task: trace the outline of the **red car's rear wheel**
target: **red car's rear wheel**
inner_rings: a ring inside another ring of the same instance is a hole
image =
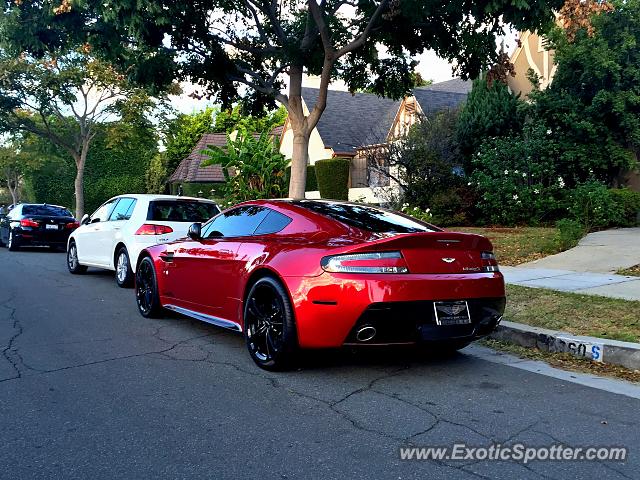
[[[137,305],[141,315],[147,318],[155,318],[161,315],[162,308],[159,299],[157,281],[153,261],[148,257],[144,257],[140,263],[136,272],[136,277],[135,288]]]
[[[289,298],[283,286],[275,279],[271,277],[263,277],[254,283],[250,289],[245,302],[244,314],[245,336],[247,347],[252,358],[259,367],[270,370],[280,370],[289,368],[293,365],[297,348],[297,340],[293,312]]]

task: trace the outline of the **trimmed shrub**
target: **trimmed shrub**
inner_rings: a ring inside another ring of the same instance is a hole
[[[306,182],[305,191],[309,192],[310,191],[314,191],[318,190],[317,180],[315,170],[315,165],[308,165],[307,167]],[[287,189],[290,183],[291,173],[291,166],[287,166],[285,174],[285,183]]]
[[[620,220],[623,216],[623,209],[621,205],[615,201],[611,191],[603,183],[596,181],[589,181],[579,185],[570,193],[570,203],[569,210],[574,219],[584,225],[587,231],[617,225]]]
[[[632,227],[638,225],[640,218],[640,192],[633,191],[627,188],[623,188],[621,189],[612,189],[608,191],[612,197],[614,202],[619,206],[622,212],[622,215],[617,223],[618,226],[627,227]]]
[[[583,236],[585,235],[586,231],[585,227],[578,221],[570,219],[561,219],[556,224],[557,231],[556,233],[555,240],[557,244],[562,251],[575,247]]]
[[[350,160],[342,158],[332,158],[330,159],[320,160],[315,163],[315,170],[320,197],[324,199],[348,200],[348,188],[350,168]]]

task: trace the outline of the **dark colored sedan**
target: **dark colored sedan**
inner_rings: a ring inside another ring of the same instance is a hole
[[[9,250],[14,251],[23,246],[48,246],[54,248],[66,249],[67,240],[70,234],[79,224],[68,209],[59,206],[44,204],[17,204],[0,222],[0,246],[7,246]]]

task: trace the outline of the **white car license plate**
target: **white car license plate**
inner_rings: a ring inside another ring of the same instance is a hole
[[[45,227],[46,229],[51,230],[58,230],[58,225],[53,225],[47,224]]]

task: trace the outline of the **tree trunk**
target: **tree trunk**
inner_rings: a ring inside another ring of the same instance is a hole
[[[14,182],[10,179],[7,179],[7,186],[9,191],[12,198],[12,204],[15,205],[17,204],[19,199],[18,196],[19,181]]]
[[[289,190],[289,197],[295,199],[305,199],[306,176],[308,160],[308,149],[310,132],[306,127],[306,119],[304,113],[301,94],[301,89],[303,68],[295,66],[291,68],[289,73],[290,81],[288,109],[289,119],[294,136],[294,140],[291,163],[291,172]]]
[[[84,212],[84,170],[89,147],[89,140],[83,142],[82,149],[79,157],[75,157],[75,161],[77,170],[74,184],[75,198],[75,215],[78,220],[82,219]]]
[[[302,133],[294,134],[291,168],[291,174],[289,190],[289,197],[296,199],[305,199],[306,179],[308,159],[309,134]]]

